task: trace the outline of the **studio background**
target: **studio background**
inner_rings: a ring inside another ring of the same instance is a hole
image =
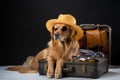
[[[120,39],[119,28],[120,30],[120,24],[119,20],[120,18],[119,5],[117,1],[103,0],[11,0],[7,0],[2,3],[3,4],[1,13],[2,21],[1,30],[2,34],[1,43],[2,51],[0,52],[1,56],[0,65],[17,65],[22,64],[25,59],[29,56],[31,55],[32,56],[36,55],[38,52],[46,47],[47,47],[47,42],[49,41],[50,37],[49,33],[45,27],[46,21],[52,18],[57,18],[59,14],[69,13],[76,17],[77,22],[78,26],[80,24],[105,24],[109,25],[112,29],[112,45],[111,64],[114,65],[120,65],[120,62],[118,61],[120,57],[119,49]]]

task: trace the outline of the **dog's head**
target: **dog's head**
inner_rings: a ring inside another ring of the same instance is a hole
[[[64,24],[55,24],[52,28],[52,30],[51,35],[52,39],[56,40],[63,41],[63,42],[69,39],[72,39],[75,35],[76,33],[74,29],[68,25]]]

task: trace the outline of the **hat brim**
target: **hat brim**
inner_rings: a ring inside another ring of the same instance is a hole
[[[55,24],[60,23],[68,25],[72,27],[76,30],[76,34],[74,38],[75,40],[79,40],[83,35],[83,30],[77,25],[73,24],[68,21],[64,21],[56,19],[50,19],[52,20],[48,20],[46,23],[46,27],[49,32],[52,32],[52,28]]]

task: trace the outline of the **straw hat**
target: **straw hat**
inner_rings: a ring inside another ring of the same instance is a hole
[[[80,40],[78,39],[82,38],[83,34],[83,30],[78,26],[76,24],[76,20],[72,15],[68,14],[60,14],[57,19],[51,19],[46,22],[46,27],[49,32],[52,32],[52,28],[55,24],[60,23],[62,23],[68,25],[72,27],[76,30],[76,34],[74,38],[76,40]]]

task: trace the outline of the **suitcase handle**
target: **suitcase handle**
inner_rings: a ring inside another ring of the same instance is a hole
[[[80,26],[81,28],[86,30],[89,29],[94,29],[99,28],[99,24],[95,25],[96,24],[80,24]]]
[[[72,73],[70,72],[74,73],[75,71],[75,67],[71,66],[70,67],[64,68],[63,67],[63,72],[68,73]]]
[[[70,66],[66,68],[63,68],[63,73],[67,73],[65,74],[70,73],[74,73],[78,72],[76,68],[78,67],[75,66]],[[84,63],[82,66],[81,64],[81,69],[82,75],[85,75],[86,71],[86,65]]]

